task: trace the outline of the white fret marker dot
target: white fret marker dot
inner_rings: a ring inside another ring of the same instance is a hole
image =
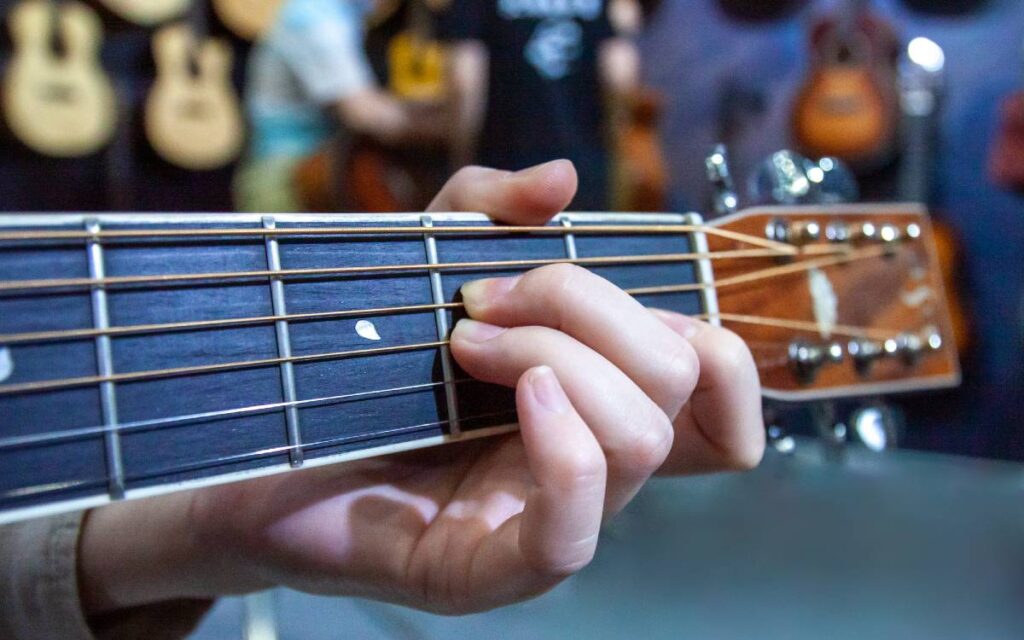
[[[356,330],[357,334],[365,339],[373,341],[380,341],[381,337],[378,332],[375,326],[372,322],[365,320],[359,320],[356,325]]]
[[[10,350],[6,347],[0,347],[0,382],[1,382],[7,379],[13,374],[14,368],[14,362]]]

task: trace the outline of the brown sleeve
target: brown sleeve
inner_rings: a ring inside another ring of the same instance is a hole
[[[186,637],[195,627],[212,605],[211,601],[189,601],[162,603],[87,620],[80,606],[77,573],[77,549],[83,514],[75,513],[0,527],[0,638],[15,640],[46,638],[60,638],[70,640],[112,640],[143,637],[155,640],[176,640]]]

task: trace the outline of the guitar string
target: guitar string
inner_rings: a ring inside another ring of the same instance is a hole
[[[531,268],[560,264],[574,264],[582,266],[613,266],[696,262],[706,260],[784,257],[790,255],[769,249],[747,249],[741,250],[694,253],[614,256],[577,258],[532,259],[520,260],[406,264],[275,270],[263,270],[185,274],[139,275],[98,278],[68,278],[12,280],[0,281],[0,293],[16,291],[23,293],[54,289],[109,287],[127,285],[161,285],[190,282],[215,282],[229,280],[272,279],[319,276],[341,276],[419,271],[492,270],[516,268]]]
[[[0,232],[0,241],[27,241],[68,240],[209,238],[292,236],[290,237],[404,235],[495,235],[544,234],[560,236],[569,235],[650,235],[702,233],[773,249],[790,254],[795,253],[794,245],[757,236],[706,225],[584,225],[577,226],[509,226],[359,227],[291,228],[192,229],[172,230],[142,229],[138,230],[100,230],[93,232],[82,230],[52,231],[22,231]]]
[[[181,426],[195,422],[226,419],[276,411],[292,407],[303,408],[341,404],[379,398],[386,398],[448,386],[455,386],[471,382],[480,382],[472,378],[461,378],[450,381],[441,381],[299,400],[251,405],[219,410],[126,422],[115,425],[104,425],[74,428],[21,436],[14,436],[0,439],[0,450],[52,444],[106,434],[110,432],[129,433],[139,431],[149,431]]]
[[[451,344],[447,339],[438,341],[296,356],[272,358],[122,373],[103,376],[87,376],[4,385],[0,385],[0,396],[42,392],[87,386],[104,383],[123,383],[148,381],[173,377],[219,373],[252,368],[259,368],[289,363],[297,364],[330,361],[359,357],[385,355],[440,348]],[[701,314],[692,317],[705,320],[711,319],[788,329],[797,331],[819,333],[821,329],[816,323],[792,320],[735,314]],[[832,333],[849,337],[885,340],[895,337],[898,332],[843,325],[830,327]]]
[[[121,373],[104,376],[87,376],[4,385],[0,385],[0,396],[24,393],[33,393],[86,386],[108,382],[116,383],[141,381],[188,375],[218,373],[250,368],[257,368],[288,363],[305,363],[389,354],[436,348],[449,344],[446,340],[411,344],[294,356],[241,361],[194,366]],[[724,314],[717,314],[716,318],[729,321],[758,324],[802,331],[819,332],[818,324],[791,320]],[[883,340],[892,337],[892,332],[886,332],[881,339],[882,331],[858,327],[840,326],[832,329],[835,333]],[[656,292],[640,290],[643,294],[666,293],[668,289],[688,288],[700,285],[677,285],[673,287],[662,287]],[[773,271],[768,277],[779,277],[778,273]],[[706,315],[698,316],[705,320],[711,317]]]
[[[252,459],[281,455],[298,450],[303,452],[335,446],[343,446],[414,433],[436,427],[443,427],[450,424],[450,420],[441,420],[414,425],[352,435],[341,436],[293,445],[286,445],[227,455],[204,461],[127,475],[126,480],[139,481],[232,464],[242,463]],[[0,500],[22,499],[63,490],[106,485],[108,478],[92,480],[80,480],[18,488],[0,494]],[[511,419],[517,414],[513,409],[476,415],[460,418],[464,421],[480,420],[508,415]]]
[[[121,336],[210,329],[223,329],[275,323],[279,321],[300,322],[311,322],[360,317],[423,313],[443,309],[458,309],[463,307],[462,302],[408,305],[388,307],[236,318],[120,326],[103,329],[90,328],[4,334],[0,334],[0,344],[7,345],[86,339],[102,336]],[[854,261],[878,256],[885,253],[875,247],[850,251],[843,255],[799,262],[784,266],[758,270],[709,283],[686,284],[631,288],[624,291],[631,295],[647,295],[690,292],[708,289],[720,290],[728,287]]]

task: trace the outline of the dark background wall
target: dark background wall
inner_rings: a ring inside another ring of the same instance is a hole
[[[896,25],[905,39],[923,34],[941,44],[947,55],[948,94],[942,121],[935,206],[959,230],[966,258],[961,273],[975,329],[976,347],[965,359],[965,384],[961,390],[903,402],[911,421],[906,440],[911,446],[987,456],[1024,458],[1024,439],[1018,417],[1024,408],[1024,197],[993,187],[984,172],[987,155],[997,127],[997,104],[1002,97],[1024,86],[1024,3],[1017,0],[978,0],[978,9],[958,16],[916,12],[904,0],[874,0],[873,7]],[[809,19],[837,4],[832,0],[817,0],[784,19],[754,22],[727,15],[717,0],[663,0],[641,42],[647,78],[668,98],[662,124],[664,147],[671,168],[673,209],[705,211],[709,194],[703,180],[703,157],[710,144],[728,136],[736,174],[746,176],[759,158],[788,145],[788,119],[792,98],[807,68],[805,33]],[[141,133],[141,108],[154,74],[149,32],[122,22],[101,10],[106,28],[103,62],[118,87],[123,115],[118,140],[107,150],[86,159],[58,161],[37,157],[5,133],[0,133],[0,211],[108,210],[218,211],[231,209],[230,185],[233,168],[199,174],[179,170],[162,161],[150,150]],[[892,173],[883,172],[864,185],[875,198],[891,195]],[[234,39],[236,82],[241,87],[247,46]],[[11,46],[5,27],[0,38],[0,64],[7,63]],[[0,0],[0,13],[5,17],[15,0]],[[230,37],[214,18],[210,26],[216,35]],[[912,3],[940,7],[958,0]],[[725,132],[724,113],[732,123]]]

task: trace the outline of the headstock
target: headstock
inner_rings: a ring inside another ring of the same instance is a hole
[[[713,263],[719,310],[710,316],[745,339],[756,359],[766,397],[783,400],[808,400],[834,397],[873,395],[958,385],[960,377],[956,345],[935,246],[933,230],[927,212],[918,205],[882,204],[874,205],[792,206],[748,209],[713,222],[715,227],[792,244],[799,251],[791,257],[739,259]],[[709,236],[710,252],[743,249],[740,241]]]

